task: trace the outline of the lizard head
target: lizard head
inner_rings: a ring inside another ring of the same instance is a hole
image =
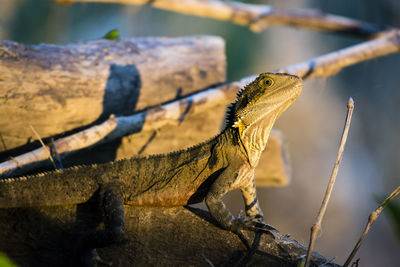
[[[295,101],[302,91],[302,80],[298,77],[294,75],[281,73],[262,73],[257,78],[238,93],[237,99],[232,105],[229,114],[229,121],[230,126],[238,129],[241,138],[243,138],[247,131],[263,128],[264,135],[268,135],[262,139],[267,139],[272,125],[279,116]]]

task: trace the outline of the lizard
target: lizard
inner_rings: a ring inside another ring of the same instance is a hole
[[[262,152],[266,146],[271,129],[276,120],[298,97],[303,89],[302,80],[294,75],[283,73],[263,73],[238,92],[236,100],[228,107],[226,127],[218,135],[209,140],[186,149],[165,154],[141,156],[100,164],[77,166],[34,175],[0,180],[0,209],[10,208],[77,204],[95,202],[102,215],[101,220],[80,238],[76,247],[88,255],[97,248],[123,242],[125,232],[124,215],[124,205],[143,206],[183,206],[204,201],[211,215],[222,228],[234,232],[250,248],[241,231],[246,230],[273,230],[273,227],[263,222],[264,218],[258,201],[254,179],[254,171],[257,166]],[[221,199],[227,192],[240,189],[244,200],[246,217],[242,218],[233,216]],[[105,225],[103,229],[96,229],[101,222]]]

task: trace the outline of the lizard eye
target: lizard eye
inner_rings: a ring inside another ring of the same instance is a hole
[[[269,78],[264,80],[264,85],[269,86],[271,86],[273,84],[273,80]]]

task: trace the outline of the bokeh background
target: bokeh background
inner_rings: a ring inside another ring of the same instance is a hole
[[[292,168],[292,181],[289,186],[281,188],[259,188],[259,197],[267,222],[277,226],[282,233],[289,233],[301,243],[308,243],[309,230],[316,217],[335,157],[345,116],[347,99],[352,96],[357,103],[348,141],[334,191],[315,247],[318,251],[339,263],[343,263],[361,233],[369,214],[377,205],[376,198],[386,196],[400,184],[400,54],[377,59],[344,69],[338,75],[325,79],[315,79],[305,82],[305,88],[301,97],[282,117],[275,126],[285,134],[291,156]],[[47,43],[65,44],[73,42],[99,39],[109,30],[117,27],[122,37],[153,36],[165,36],[169,37],[199,34],[216,35],[225,38],[228,67],[227,81],[233,81],[252,74],[268,71],[312,58],[316,56],[361,42],[360,38],[287,27],[272,27],[257,35],[246,28],[229,23],[200,18],[144,7],[104,4],[77,4],[70,6],[61,6],[47,0],[0,0],[0,40],[11,40],[28,44]],[[364,0],[346,1],[287,0],[283,1],[245,1],[251,3],[263,3],[286,8],[311,8],[379,24],[385,24],[400,27],[400,2],[396,0]],[[386,213],[376,222],[357,255],[361,258],[360,266],[399,266],[400,240],[396,239],[395,228]],[[239,194],[235,192],[225,199],[235,214],[242,208]]]

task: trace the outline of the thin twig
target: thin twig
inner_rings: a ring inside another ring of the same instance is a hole
[[[29,124],[31,129],[38,139],[42,146],[44,150],[45,150],[48,155],[48,157],[53,165],[56,170],[57,168],[55,162],[52,156],[50,151],[46,145],[45,145],[40,136],[31,124]]]
[[[400,186],[399,186],[392,192],[390,196],[385,199],[376,210],[373,211],[370,215],[366,226],[359,240],[353,249],[343,266],[345,267],[349,265],[357,252],[362,243],[370,228],[374,222],[378,217],[387,204],[398,195],[400,194]]]
[[[215,266],[210,259],[209,259],[203,254],[201,254],[201,255],[205,261],[210,265],[208,266],[214,267],[215,267]]]
[[[322,11],[306,9],[290,9],[276,8],[272,6],[263,4],[251,4],[234,1],[202,0],[159,0],[155,1],[143,0],[55,0],[56,2],[64,4],[69,4],[77,2],[92,2],[113,3],[139,5],[149,5],[155,8],[162,9],[179,13],[224,21],[229,21],[235,24],[249,27],[253,32],[259,32],[265,29],[270,25],[282,25],[298,27],[316,30],[336,32],[350,34],[358,36],[368,37],[381,32],[388,28],[384,26],[380,26],[341,16],[321,13]]]
[[[49,145],[50,151],[50,152],[52,156],[55,160],[56,165],[56,169],[63,169],[63,165],[62,162],[60,155],[58,152],[57,148],[55,144],[54,138],[51,138]]]
[[[341,139],[337,155],[331,175],[326,191],[322,204],[317,217],[316,222],[311,228],[310,240],[308,249],[307,253],[306,262],[305,266],[308,267],[310,263],[311,256],[314,246],[314,242],[319,231],[321,227],[321,223],[325,213],[332,191],[336,178],[344,149],[346,143],[350,125],[351,123],[352,114],[354,109],[354,100],[350,97],[347,104],[347,112],[346,119]]]

